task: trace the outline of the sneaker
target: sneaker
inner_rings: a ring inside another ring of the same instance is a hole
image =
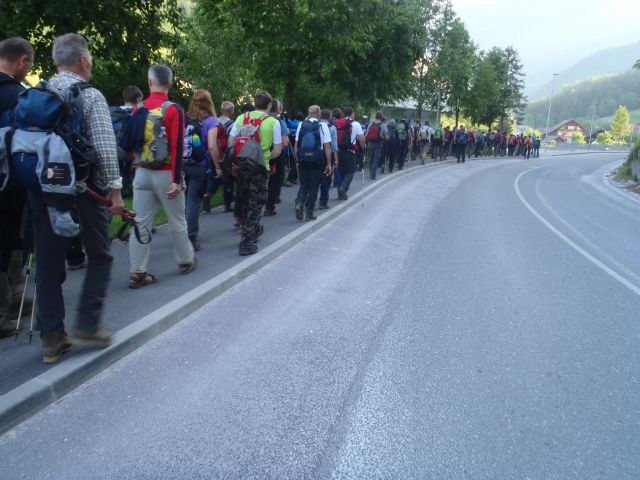
[[[57,333],[53,333],[43,334],[42,339],[42,361],[46,364],[53,364],[59,361],[63,353],[67,352],[71,349],[72,345],[69,338],[67,337],[65,332],[59,332]]]
[[[297,220],[302,221],[303,219],[303,205],[300,203],[296,203],[295,208],[295,216]]]
[[[250,245],[241,245],[239,248],[239,255],[242,256],[246,256],[254,254],[258,251],[258,247],[255,243]]]
[[[294,187],[294,184],[292,182],[288,181],[283,185],[286,187]]]
[[[192,245],[195,252],[198,252],[202,250],[202,246],[200,242],[196,239],[192,240],[191,241]]]
[[[320,204],[318,208],[320,209],[318,210],[326,210],[330,208],[331,207],[327,204]]]
[[[112,341],[112,337],[111,333],[105,330],[89,331],[75,330],[69,335],[68,340],[70,344],[75,345],[92,348],[105,348],[111,345]]]
[[[86,268],[87,264],[86,260],[81,261],[80,263],[68,264],[68,270],[72,271],[76,271],[81,269]]]

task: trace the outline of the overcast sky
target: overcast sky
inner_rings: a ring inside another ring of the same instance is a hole
[[[610,47],[640,42],[640,0],[535,0],[531,1],[513,0],[452,0],[456,11],[466,24],[471,36],[482,50],[495,46],[504,47],[512,44],[520,53],[527,75],[533,81],[536,76],[550,79],[552,74],[570,66],[593,52]]]

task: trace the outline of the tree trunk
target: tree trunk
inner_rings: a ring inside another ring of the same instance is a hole
[[[289,79],[286,84],[285,89],[285,93],[283,102],[284,104],[284,111],[287,112],[288,117],[292,118],[295,112],[293,110],[294,103],[295,84],[293,80]]]
[[[458,108],[456,108],[455,111],[455,128],[458,128],[459,118],[460,109]]]

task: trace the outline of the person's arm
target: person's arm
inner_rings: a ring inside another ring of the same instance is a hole
[[[273,148],[271,152],[270,159],[274,159],[280,156],[282,152],[283,142],[281,134],[281,127],[279,121],[276,121],[274,125],[273,138]]]
[[[175,199],[178,195],[180,191],[182,179],[183,156],[184,144],[184,114],[181,107],[175,104],[167,109],[165,113],[165,128],[167,133],[167,137],[170,148],[172,172],[172,182],[169,190],[166,197],[170,199]]]
[[[323,145],[326,162],[325,175],[331,175],[332,168],[331,161],[331,135],[329,129],[327,125],[322,122],[320,126],[321,128]]]
[[[119,167],[115,135],[107,102],[102,93],[95,89],[84,90],[85,108],[83,112],[88,120],[87,125],[88,130],[86,134],[94,149],[96,157],[96,165],[101,177],[105,179],[110,190],[109,195],[113,205],[108,209],[114,215],[119,214],[125,207],[121,196],[122,180]]]
[[[220,165],[220,154],[218,149],[217,142],[218,128],[223,128],[219,125],[208,130],[207,137],[207,143],[208,149],[214,166],[215,174],[216,179],[222,177],[222,171]]]

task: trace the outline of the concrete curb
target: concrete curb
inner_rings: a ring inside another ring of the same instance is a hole
[[[581,155],[596,154],[613,154],[617,153],[626,154],[629,152],[627,151],[590,151],[586,152],[579,152],[565,153],[551,154],[550,157],[567,156]]]
[[[4,433],[47,406],[57,401],[84,382],[166,330],[214,299],[291,248],[382,187],[413,172],[434,166],[452,163],[453,160],[414,166],[381,179],[319,216],[316,222],[306,223],[256,254],[242,261],[191,291],[179,297],[117,332],[114,337],[114,343],[105,349],[76,354],[35,378],[8,392],[0,398],[0,434]]]

